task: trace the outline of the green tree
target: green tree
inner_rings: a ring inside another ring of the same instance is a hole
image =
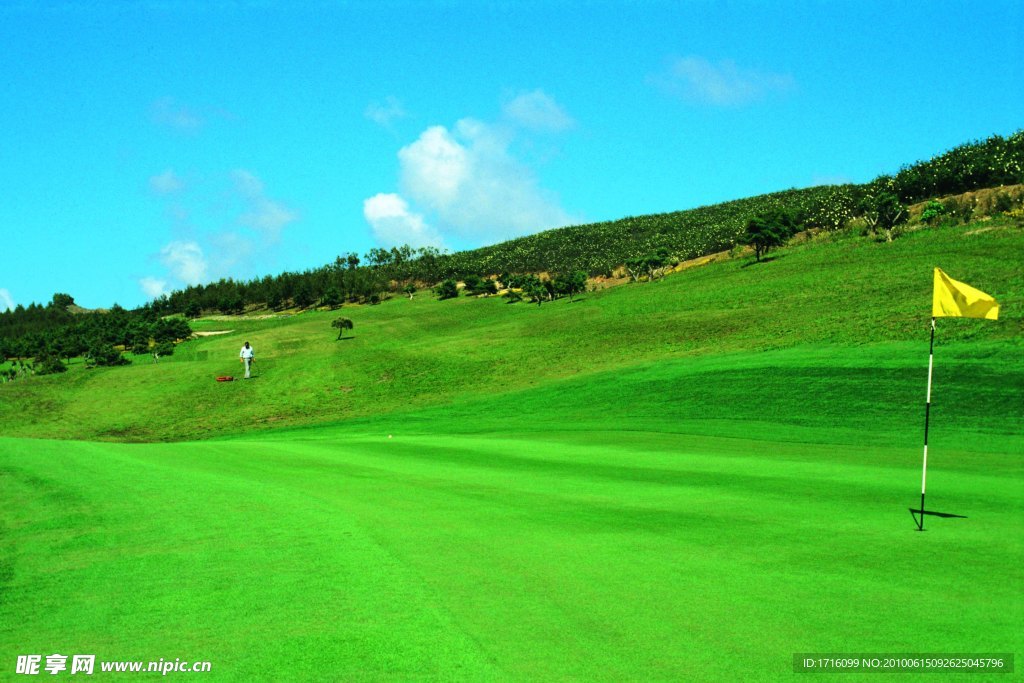
[[[64,293],[55,293],[52,298],[50,305],[54,308],[62,311],[66,310],[68,306],[74,305],[74,300],[71,295]]]
[[[113,345],[102,341],[95,341],[90,347],[86,354],[86,367],[105,366],[113,366],[124,365],[130,363]]]
[[[624,265],[628,274],[633,282],[638,282],[646,267],[646,259],[642,257],[634,257],[626,260]]]
[[[737,240],[741,243],[754,247],[756,261],[760,261],[762,255],[771,249],[783,246],[793,233],[795,227],[785,213],[769,213],[756,216],[748,221],[745,231]]]
[[[935,224],[946,212],[945,207],[942,203],[936,200],[931,200],[925,207],[920,217],[922,222],[931,225]]]
[[[172,356],[175,349],[175,344],[170,341],[165,341],[156,344],[152,350],[156,357]]]
[[[44,375],[62,373],[68,369],[56,354],[51,354],[38,359],[39,363],[38,374]]]
[[[131,353],[138,355],[147,355],[150,351],[150,339],[147,337],[141,337],[141,336],[134,339],[130,347]]]
[[[337,308],[342,302],[342,298],[340,292],[334,286],[330,286],[327,290],[321,300],[321,304],[329,307],[332,309]]]
[[[486,279],[476,275],[470,275],[464,277],[465,293],[468,295],[489,295],[497,293],[497,286],[495,281],[491,279]]]
[[[408,297],[411,301],[413,299],[416,291],[416,287],[413,283],[409,283],[402,290]]]
[[[892,242],[894,227],[907,221],[907,213],[906,208],[894,193],[884,191],[868,196],[861,200],[859,207],[870,231],[876,234],[880,230],[885,232],[887,242]]]
[[[534,275],[530,275],[524,280],[522,288],[524,293],[530,298],[531,303],[535,303],[539,306],[546,300],[551,300],[552,296],[552,288],[549,287],[551,281],[545,281]]]
[[[564,274],[559,274],[555,279],[555,283],[556,291],[569,297],[571,303],[575,295],[585,291],[587,278],[586,272],[582,271],[573,271],[575,272]]]
[[[341,340],[345,330],[351,330],[355,327],[353,323],[349,318],[341,317],[332,321],[331,326],[338,329],[339,331],[337,339]]]
[[[316,298],[313,294],[311,285],[308,280],[304,279],[299,285],[293,297],[293,301],[296,306],[300,308],[307,308],[315,302]]]
[[[188,302],[185,308],[184,313],[188,318],[193,319],[200,317],[202,312],[202,308],[198,301],[193,299]]]
[[[458,288],[455,280],[450,278],[443,281],[434,288],[439,300],[454,298],[458,297]]]
[[[242,298],[236,291],[225,295],[219,301],[217,307],[225,314],[241,314],[244,310],[244,302]]]
[[[178,317],[170,317],[158,320],[153,328],[153,335],[154,339],[157,343],[170,342],[187,339],[192,336],[193,330],[185,319]]]

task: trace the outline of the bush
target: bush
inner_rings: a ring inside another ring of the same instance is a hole
[[[112,366],[125,365],[130,363],[113,345],[105,342],[97,342],[90,346],[86,354],[86,364],[89,367],[102,366]]]
[[[50,355],[41,359],[37,372],[42,375],[51,374],[56,374],[65,372],[67,368],[61,360],[55,355]]]
[[[946,212],[945,206],[942,203],[932,199],[926,206],[923,211],[920,218],[921,222],[931,225],[935,224]]]
[[[464,280],[466,295],[492,295],[497,293],[497,284],[494,280],[482,278],[476,275],[469,275]]]
[[[150,343],[148,338],[144,339],[140,337],[133,341],[130,350],[132,354],[143,355],[150,353]]]
[[[995,195],[992,209],[993,213],[1008,213],[1012,211],[1014,207],[1014,203],[1012,197],[1008,194],[1004,192],[999,192]]]
[[[974,203],[970,200],[962,200],[956,197],[950,197],[943,205],[945,214],[956,221],[963,223],[968,223],[972,218],[974,210]]]
[[[435,289],[435,293],[437,294],[439,300],[443,300],[458,297],[458,289],[456,281],[453,279],[446,279],[439,284]]]

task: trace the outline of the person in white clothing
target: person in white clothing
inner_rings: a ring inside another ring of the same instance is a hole
[[[254,351],[249,342],[246,341],[240,352],[240,360],[244,363],[245,369],[244,379],[250,378],[250,371],[251,365],[254,359]]]

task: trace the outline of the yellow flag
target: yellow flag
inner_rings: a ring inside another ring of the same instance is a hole
[[[938,267],[934,268],[933,317],[965,317],[990,319],[994,320],[998,318],[999,305],[993,297],[964,283],[958,281],[951,278]]]

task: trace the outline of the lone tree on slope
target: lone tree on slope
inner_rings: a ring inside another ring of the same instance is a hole
[[[781,246],[796,232],[797,226],[793,218],[784,212],[778,212],[755,216],[748,222],[744,234],[739,237],[738,242],[753,246],[755,253],[756,261],[760,261],[762,255],[773,248]]]
[[[349,318],[341,317],[332,321],[331,326],[339,329],[339,333],[337,339],[340,340],[345,330],[352,330],[354,327],[353,323]]]

